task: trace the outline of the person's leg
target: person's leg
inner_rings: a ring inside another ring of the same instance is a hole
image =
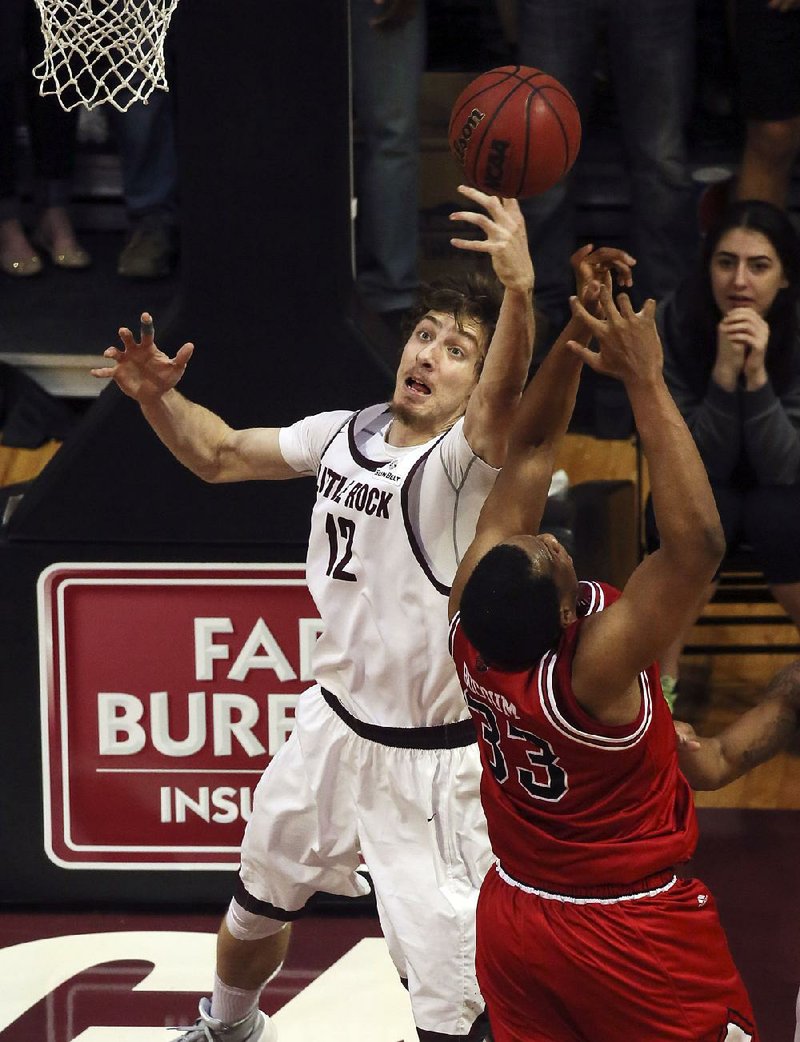
[[[173,94],[156,90],[146,103],[136,102],[124,113],[115,111],[112,115],[114,131],[119,150],[126,207],[133,218],[152,212],[162,213],[174,222],[177,209],[177,164],[173,112]]]
[[[37,274],[41,271],[41,260],[29,240],[22,225],[20,202],[17,191],[15,86],[20,72],[20,55],[23,36],[24,0],[4,0],[0,5],[0,270],[12,276],[23,276]]]
[[[687,163],[686,130],[693,90],[695,22],[694,0],[611,0],[608,38],[611,68],[621,128],[630,165],[633,221],[633,252],[638,261],[634,274],[636,303],[651,295],[659,300],[683,278],[697,246],[693,194]]]
[[[408,988],[419,1042],[476,1042],[491,1037],[475,975],[475,910],[480,884],[492,860],[479,796],[480,762],[475,743],[466,747],[449,750],[396,749],[373,745],[372,754],[360,774],[359,833],[363,853],[373,881],[381,924],[396,969]]]
[[[27,104],[33,162],[35,200],[38,216],[33,241],[48,253],[57,266],[69,268],[86,268],[90,262],[89,254],[78,242],[69,212],[72,190],[77,128],[77,109],[66,113],[54,96],[42,97],[30,68],[39,62],[43,54],[43,40],[35,4],[27,4],[24,26],[25,64],[24,84]]]
[[[291,934],[287,924],[300,916],[309,898],[318,891],[360,897],[369,889],[356,871],[360,863],[348,774],[354,761],[351,747],[354,735],[328,709],[315,688],[302,695],[296,711],[295,732],[278,752],[260,780],[254,794],[253,811],[242,841],[241,866],[236,892],[218,934],[216,968],[211,998],[201,999],[198,1024],[176,1042],[271,1042],[276,1037],[273,1023],[257,1009],[261,991],[282,966]]]
[[[263,988],[281,970],[288,948],[290,930],[288,923],[274,920],[248,912],[233,899],[219,930],[217,944],[216,969],[211,997],[200,1000],[198,1021],[175,1042],[276,1042],[277,1033],[274,1023],[258,1007]]]
[[[380,11],[373,0],[351,0],[352,67],[354,112],[360,141],[356,151],[357,239],[357,288],[362,301],[371,311],[382,313],[405,311],[413,301],[418,285],[418,189],[419,165],[418,110],[420,86],[426,55],[426,24],[424,0],[419,0],[416,13],[401,26],[383,29],[370,24]]]
[[[752,489],[747,496],[744,515],[745,537],[752,548],[755,556],[775,597],[800,629],[800,485],[786,486],[765,486]]]
[[[0,220],[18,216],[19,205],[16,195],[16,149],[15,84],[20,71],[20,56],[23,34],[24,0],[6,0],[0,6]]]
[[[21,220],[21,208],[16,186],[15,142],[16,122],[14,117],[15,105],[15,86],[13,77],[0,80],[0,271],[16,277],[39,274],[42,268],[42,262],[26,233]]]
[[[737,199],[759,198],[781,207],[786,206],[792,168],[800,147],[800,83],[796,72],[800,49],[800,10],[782,12],[772,9],[760,0],[737,0],[735,8],[735,35],[740,108],[746,122],[746,138],[735,188]]]
[[[221,924],[217,941],[217,974],[223,983],[243,991],[262,990],[264,983],[271,979],[281,968],[287,954],[291,932],[289,923],[274,923],[275,932],[262,937],[234,936],[233,928],[240,934],[242,918],[242,910],[236,905],[237,919],[230,922],[227,917]],[[222,1017],[222,1012],[215,1012],[212,1000],[212,1014]]]
[[[591,102],[594,64],[597,52],[597,21],[593,2],[585,0],[519,0],[519,37],[518,56],[521,64],[540,69],[560,81],[572,94],[584,122],[583,133],[589,132],[586,122]],[[551,343],[569,316],[569,297],[574,291],[574,281],[569,259],[577,244],[573,173],[543,195],[522,201],[521,206],[526,222],[531,253],[536,271],[535,305],[547,320],[553,335],[548,338]]]
[[[748,120],[746,124],[746,138],[735,190],[736,197],[740,199],[762,199],[782,208],[786,207],[792,170],[800,148],[800,115],[786,120],[769,121]]]
[[[172,93],[154,91],[147,104],[136,102],[123,114],[115,110],[112,116],[114,132],[119,150],[126,208],[130,225],[130,232],[118,262],[118,275],[134,278],[153,278],[169,275],[175,255],[178,194],[178,176]]]

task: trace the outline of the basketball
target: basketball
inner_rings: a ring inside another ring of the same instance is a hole
[[[448,134],[451,151],[463,168],[466,181],[483,191],[509,198],[525,198],[543,193],[560,181],[570,170],[577,156],[581,138],[580,116],[572,96],[556,79],[533,67],[515,65],[495,68],[478,76],[461,92],[452,109]]]

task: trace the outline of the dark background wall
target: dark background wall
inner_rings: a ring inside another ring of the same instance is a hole
[[[263,0],[234,0],[221,12],[218,0],[195,0],[180,6],[174,27],[177,63],[189,73],[178,77],[178,132],[182,193],[182,275],[179,306],[169,327],[157,330],[164,342],[194,341],[198,346],[185,380],[186,394],[220,413],[235,426],[281,425],[314,410],[355,407],[386,396],[391,384],[353,329],[347,317],[352,276],[350,206],[350,133],[346,0],[298,0],[281,6],[278,25]],[[15,837],[15,855],[0,865],[0,891],[5,901],[195,901],[229,894],[228,873],[151,873],[64,871],[48,862],[43,851],[35,587],[41,570],[55,561],[303,561],[313,489],[310,481],[207,487],[176,464],[143,422],[138,409],[112,386],[91,406],[55,458],[24,495],[0,542],[0,572],[4,584],[0,621],[0,687],[5,707],[0,752],[4,770],[1,834]]]

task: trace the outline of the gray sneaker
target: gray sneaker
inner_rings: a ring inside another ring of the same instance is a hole
[[[157,215],[150,215],[143,218],[134,226],[124,247],[119,256],[117,269],[118,275],[129,278],[161,278],[170,274],[175,253],[175,235],[172,226]]]
[[[277,1030],[273,1021],[257,1008],[253,1009],[244,1019],[232,1024],[227,1024],[210,1016],[210,999],[202,998],[199,1005],[200,1016],[193,1026],[174,1042],[277,1042]]]

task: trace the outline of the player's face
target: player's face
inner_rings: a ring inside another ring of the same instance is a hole
[[[762,317],[768,312],[779,290],[788,286],[781,261],[769,239],[760,232],[746,228],[736,228],[728,231],[720,239],[710,263],[710,273],[712,293],[716,304],[723,316],[738,307],[752,308]]]
[[[468,400],[477,383],[480,363],[485,351],[485,333],[479,321],[467,317],[459,328],[452,314],[431,310],[417,324],[403,350],[397,374],[392,406],[395,417],[421,440],[426,440],[450,426],[465,412]]]

